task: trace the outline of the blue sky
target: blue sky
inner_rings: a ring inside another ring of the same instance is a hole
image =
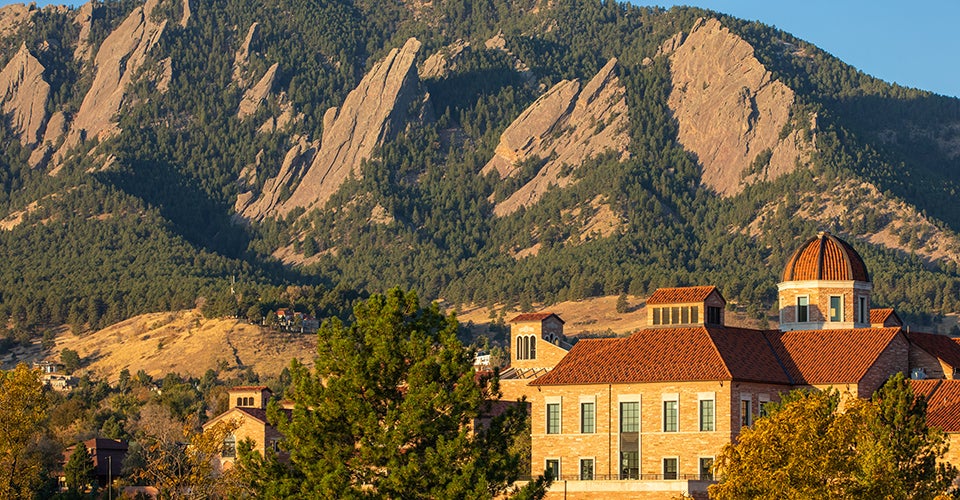
[[[960,0],[915,0],[909,1],[869,0],[692,0],[681,2],[631,0],[636,5],[657,5],[668,8],[675,5],[693,5],[725,13],[740,18],[759,21],[776,27],[814,44],[864,72],[887,81],[960,98],[960,32],[956,28],[960,13]],[[39,1],[39,5],[64,3],[76,6],[82,2],[57,2]],[[0,0],[0,4],[17,3]]]

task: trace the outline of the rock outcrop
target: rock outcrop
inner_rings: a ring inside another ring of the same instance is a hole
[[[450,71],[456,70],[457,65],[457,59],[463,54],[470,49],[470,43],[459,39],[452,44],[429,56],[422,65],[419,71],[419,77],[423,80],[445,77]]]
[[[291,185],[302,176],[305,169],[311,162],[319,146],[318,143],[309,143],[303,138],[299,138],[298,142],[287,152],[278,175],[267,180],[261,190],[262,194],[259,198],[255,198],[252,191],[245,192],[238,196],[234,211],[243,218],[249,220],[260,220],[274,212],[280,202],[279,198],[283,187]],[[256,172],[249,172],[241,181],[249,187]]]
[[[186,28],[187,27],[192,13],[191,8],[191,4],[190,0],[183,0],[182,5],[183,14],[180,23],[179,23],[182,28]]]
[[[19,136],[21,144],[31,148],[41,140],[40,132],[46,117],[45,107],[50,91],[50,85],[43,80],[44,67],[40,63],[29,51],[24,42],[16,54],[0,72],[0,99],[4,115],[8,116],[14,132]]]
[[[246,91],[239,105],[237,116],[241,120],[255,113],[261,104],[267,97],[270,93],[274,85],[279,65],[278,63],[274,63],[254,86]]]
[[[271,211],[271,215],[284,215],[294,208],[306,208],[321,207],[350,175],[359,175],[360,163],[370,158],[375,148],[392,138],[406,122],[408,111],[420,95],[417,71],[414,63],[421,44],[416,38],[411,38],[399,49],[394,49],[382,60],[375,64],[337,110],[325,113],[323,134],[321,145],[307,171],[289,199]],[[265,188],[262,197],[272,198],[276,195]],[[284,183],[276,183],[277,188]]]
[[[251,45],[258,32],[259,27],[259,23],[253,22],[249,28],[243,44],[238,49],[235,54],[233,73],[233,80],[241,89],[245,88],[249,83],[245,77],[245,73],[249,64],[249,58]]]
[[[29,5],[22,3],[14,3],[0,8],[0,38],[6,38],[16,34],[23,24],[31,20],[39,11],[33,3]]]
[[[683,43],[674,48],[676,37],[664,44],[674,49],[670,61],[673,88],[668,100],[668,104],[679,124],[679,140],[687,150],[694,152],[703,168],[702,183],[723,196],[737,195],[747,184],[760,180],[772,180],[795,169],[798,162],[802,164],[809,162],[812,143],[804,142],[798,130],[781,139],[780,134],[788,123],[794,98],[794,91],[772,76],[756,58],[751,45],[725,28],[715,19],[698,19]]]
[[[96,0],[92,0],[82,5],[77,11],[74,21],[80,28],[77,44],[74,53],[74,58],[79,61],[84,62],[88,61],[93,55],[93,48],[90,42],[90,36],[92,25],[94,11],[98,5]]]
[[[551,186],[564,187],[572,181],[569,174],[564,175],[565,166],[576,168],[589,158],[610,150],[617,152],[621,158],[626,158],[629,142],[628,127],[628,110],[625,98],[625,91],[616,74],[617,59],[611,59],[584,87],[576,80],[559,82],[523,112],[502,134],[494,156],[481,171],[485,175],[496,171],[503,178],[520,175],[518,164],[528,159],[539,158],[545,162],[533,178],[506,199],[496,205],[494,211],[497,216],[507,215],[522,207],[536,203]]]
[[[148,52],[156,45],[166,26],[166,20],[159,23],[152,21],[150,15],[160,0],[148,0],[145,5],[135,8],[119,27],[108,36],[98,49],[95,61],[96,71],[93,82],[72,122],[66,139],[54,159],[58,163],[70,148],[75,147],[86,138],[98,137],[102,139],[117,133],[119,129],[113,119],[127,102],[127,90],[146,60]]]

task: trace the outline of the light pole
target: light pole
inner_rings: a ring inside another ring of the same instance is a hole
[[[108,494],[108,500],[112,500],[112,456],[108,456]]]

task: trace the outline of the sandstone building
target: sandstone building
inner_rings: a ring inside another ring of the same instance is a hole
[[[647,301],[648,327],[625,338],[587,339],[579,341],[553,365],[559,343],[545,342],[549,319],[554,328],[549,338],[563,339],[561,318],[548,313],[520,315],[511,322],[512,366],[505,373],[505,399],[525,395],[531,406],[532,476],[548,470],[555,478],[549,498],[675,498],[683,494],[706,499],[706,489],[713,481],[712,466],[722,447],[736,438],[740,430],[765,414],[765,405],[794,388],[834,388],[851,397],[868,397],[898,371],[913,378],[917,392],[929,398],[929,422],[949,433],[954,442],[960,435],[960,382],[954,379],[960,362],[960,344],[947,336],[908,332],[892,310],[871,308],[872,283],[863,260],[849,244],[827,232],[806,240],[790,259],[778,284],[780,328],[772,331],[725,326],[723,313],[725,301],[715,286],[659,289]],[[532,334],[536,341],[536,361],[524,357],[533,352],[524,339]],[[960,446],[957,442],[947,460],[960,462]],[[527,327],[530,321],[540,321],[540,329]]]

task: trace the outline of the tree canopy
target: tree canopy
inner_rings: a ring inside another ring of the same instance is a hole
[[[43,481],[41,459],[35,446],[42,433],[42,424],[46,418],[47,403],[38,371],[31,369],[24,364],[20,364],[12,371],[0,371],[0,498],[30,498]]]
[[[726,446],[716,461],[721,483],[710,487],[710,496],[721,500],[745,498],[775,499],[837,498],[930,499],[946,492],[957,472],[954,466],[937,462],[947,450],[947,438],[940,430],[927,427],[925,398],[915,395],[901,373],[893,377],[868,401],[855,398],[845,399],[835,390],[823,391],[797,390],[785,396],[766,418],[758,419],[753,427],[742,431],[737,442]]]
[[[462,345],[456,338],[458,323],[454,317],[441,314],[436,305],[421,307],[416,294],[395,289],[356,305],[350,326],[336,319],[326,321],[319,331],[315,370],[293,362],[293,381],[286,397],[296,403],[291,414],[272,404],[268,415],[286,438],[280,446],[290,454],[289,464],[283,466],[272,454],[256,464],[256,497],[361,498],[488,498],[506,493],[519,473],[519,455],[510,448],[515,437],[526,431],[526,414],[522,405],[510,409],[480,425],[476,420],[489,410],[497,386],[489,379],[477,376],[473,368],[473,350]]]

